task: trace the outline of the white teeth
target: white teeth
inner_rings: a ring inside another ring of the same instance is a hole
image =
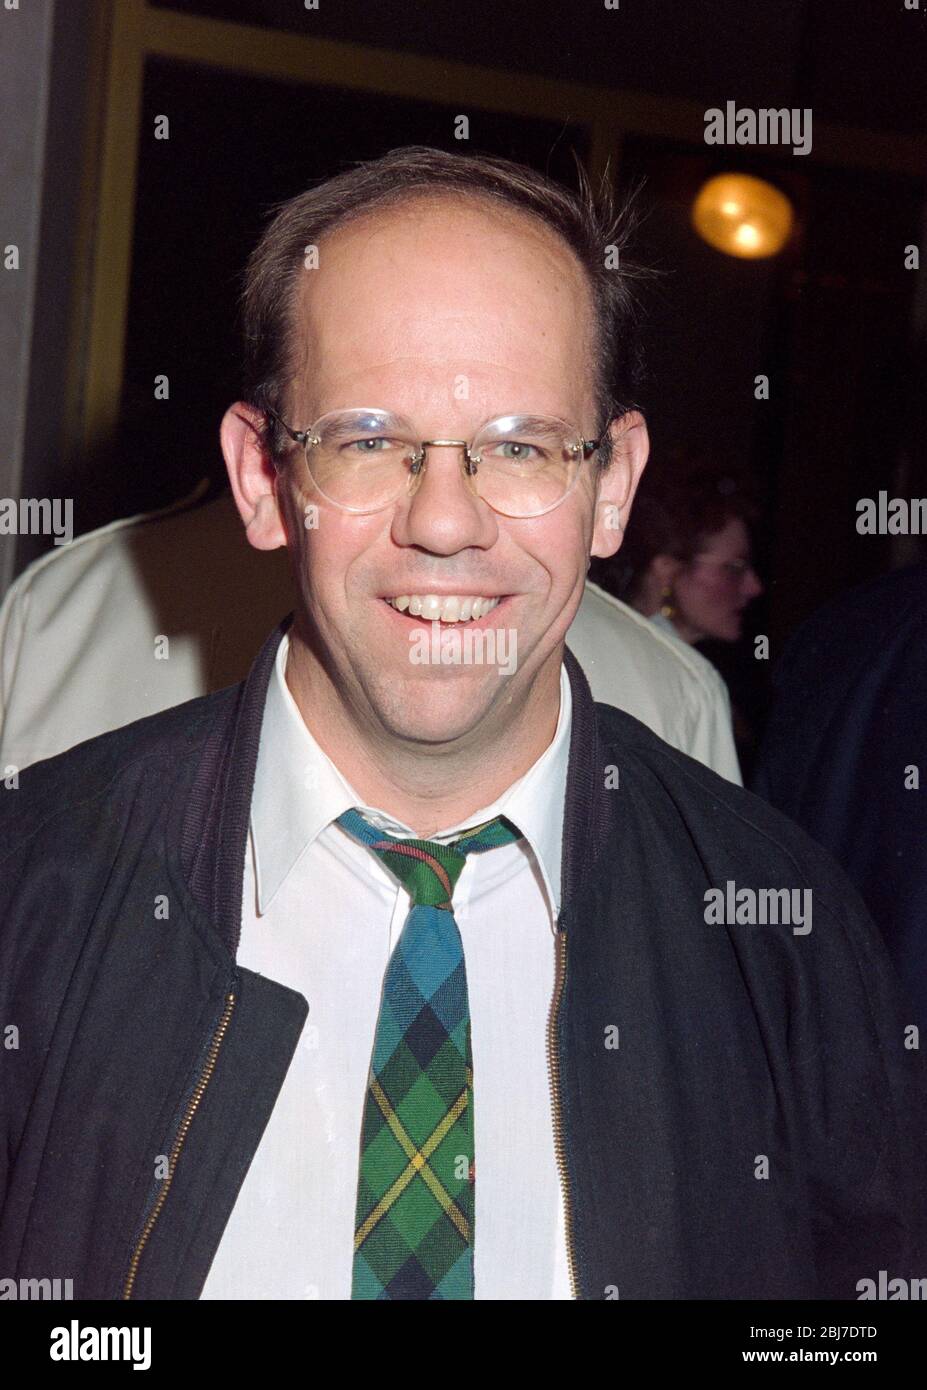
[[[448,623],[479,619],[493,610],[501,599],[466,595],[445,595],[426,594],[422,595],[400,595],[386,600],[399,611],[431,621],[439,620]]]

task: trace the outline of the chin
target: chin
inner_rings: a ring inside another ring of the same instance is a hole
[[[502,676],[496,667],[459,666],[418,668],[414,674],[404,672],[389,680],[379,671],[367,684],[369,697],[383,725],[393,737],[420,743],[440,745],[453,742],[467,735],[481,722],[496,699],[503,694],[511,676]]]

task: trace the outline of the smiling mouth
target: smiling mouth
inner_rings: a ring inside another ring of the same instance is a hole
[[[384,596],[384,601],[397,612],[409,618],[428,623],[436,621],[446,624],[477,622],[489,615],[507,597],[502,595],[487,596],[470,594],[444,595],[422,593],[418,594],[402,594],[391,597]]]

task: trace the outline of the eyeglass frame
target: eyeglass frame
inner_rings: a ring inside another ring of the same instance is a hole
[[[296,431],[272,408],[265,405],[261,412],[276,420],[293,442],[303,446],[308,471],[316,488],[333,506],[354,515],[369,515],[395,504],[401,494],[377,507],[366,509],[353,508],[337,502],[322,491],[312,474],[308,458],[310,444],[319,423],[329,415],[357,412],[361,413],[392,414],[381,407],[348,407],[323,413],[307,430]],[[464,450],[467,476],[477,476],[470,450],[473,440],[490,425],[509,416],[499,415],[486,420],[479,426],[471,440],[445,439],[422,440],[411,458],[415,477],[419,475],[427,461],[425,452],[428,447],[458,447]],[[582,456],[580,463],[586,462],[602,445],[603,435],[595,440],[586,440],[581,431],[560,417],[544,417],[563,425],[575,433]],[[562,503],[572,491],[579,476],[578,468],[575,476],[560,498],[542,511],[521,515],[503,512],[478,493],[473,494],[501,515],[509,515],[516,519],[529,519],[549,513]]]

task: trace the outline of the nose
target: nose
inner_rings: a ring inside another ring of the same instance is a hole
[[[745,591],[749,599],[757,597],[764,591],[764,587],[759,577],[751,565],[745,572],[744,576],[745,582]]]
[[[489,548],[498,537],[498,524],[494,511],[476,495],[464,473],[465,459],[463,448],[458,445],[428,445],[425,451],[425,457],[414,493],[398,502],[393,516],[392,535],[397,544],[418,546],[433,553],[449,555],[469,547]]]

